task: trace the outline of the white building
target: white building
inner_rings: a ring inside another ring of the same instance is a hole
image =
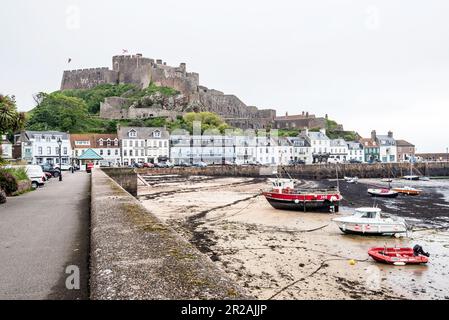
[[[274,139],[277,144],[274,149],[277,149],[277,153],[278,155],[276,160],[276,164],[279,165],[288,165],[290,161],[293,161],[295,157],[294,154],[294,147],[292,142],[286,137],[280,137]]]
[[[293,155],[293,159],[296,160],[301,160],[305,162],[306,164],[310,164],[313,163],[312,149],[308,141],[305,137],[301,136],[297,137],[288,137],[293,146],[294,151]]]
[[[93,161],[95,165],[101,164],[109,166],[117,166],[121,164],[121,152],[119,140],[116,134],[71,134],[70,138],[72,150],[72,158],[75,163],[80,164],[77,158],[81,156],[89,149],[93,150],[103,160],[97,160]]]
[[[59,164],[59,147],[58,140],[61,140],[61,160],[62,164],[70,164],[72,151],[70,141],[70,135],[64,132],[52,131],[26,131],[15,135],[15,144],[19,146],[21,154],[21,159],[30,164],[42,164],[46,163],[53,164]]]
[[[340,163],[345,162],[348,160],[349,153],[348,150],[348,146],[345,140],[340,138],[338,139],[334,139],[330,140],[329,157],[328,162],[336,162]]]
[[[305,128],[305,131],[301,133],[301,137],[302,136],[306,138],[310,146],[312,154],[312,163],[319,162],[326,162],[330,154],[330,139],[327,137],[325,128],[318,131],[311,131]]]
[[[198,135],[192,136],[186,133],[185,134],[170,135],[170,159],[175,164],[185,163],[192,164],[200,162],[204,162],[208,164],[222,164],[226,161],[233,162],[236,160],[236,149],[234,141],[234,137],[221,135]]]
[[[122,161],[122,165],[131,165],[135,163],[155,163],[167,161],[169,158],[169,133],[165,128],[159,127],[119,127],[117,135],[121,143]]]
[[[393,137],[393,132],[389,131],[387,135],[378,135],[377,136],[376,131],[373,130],[371,134],[373,139],[375,139],[379,146],[380,158],[381,162],[388,163],[397,162],[397,148],[395,139]]]
[[[362,162],[364,162],[364,150],[363,145],[359,142],[353,141],[349,141],[351,142],[347,142],[348,150],[348,159],[346,160],[354,160]]]

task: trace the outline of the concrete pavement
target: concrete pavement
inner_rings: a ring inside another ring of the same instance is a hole
[[[0,299],[88,299],[88,267],[89,245],[90,205],[90,174],[83,172],[72,173],[63,171],[63,181],[53,178],[44,187],[17,197],[9,197],[7,203],[0,206]],[[66,268],[71,265],[78,266],[80,273],[80,289],[67,289],[65,284],[67,277],[71,275],[66,273]]]

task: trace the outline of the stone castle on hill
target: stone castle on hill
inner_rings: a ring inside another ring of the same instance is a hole
[[[279,128],[325,128],[325,118],[318,118],[313,115],[305,114],[293,116],[276,117],[276,109],[259,109],[254,106],[248,106],[235,96],[199,85],[199,73],[187,72],[185,63],[181,63],[178,67],[169,66],[160,59],[145,58],[140,54],[135,55],[120,55],[112,57],[112,70],[108,68],[98,68],[64,71],[60,90],[75,89],[89,89],[101,84],[134,84],[142,89],[148,87],[152,82],[156,85],[174,88],[180,93],[172,97],[155,96],[145,97],[138,103],[132,103],[126,96],[106,98],[101,104],[100,111],[100,117],[108,119],[132,119],[158,117],[160,116],[173,118],[186,112],[195,111],[209,111],[220,115],[226,122],[232,126],[244,129],[257,129],[270,127]]]

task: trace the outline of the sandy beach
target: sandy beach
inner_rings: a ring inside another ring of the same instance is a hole
[[[402,217],[410,218],[416,229],[406,237],[369,237],[344,235],[331,220],[335,217],[350,214],[355,207],[373,205],[373,199],[366,195],[366,188],[377,181],[365,180],[353,186],[340,181],[340,188],[345,199],[338,214],[286,211],[273,209],[260,193],[260,189],[266,189],[269,185],[265,178],[231,178],[160,176],[143,177],[148,185],[140,182],[138,198],[146,208],[174,228],[246,289],[248,293],[260,299],[449,299],[449,278],[446,266],[449,261],[449,235],[446,224],[449,214],[446,191],[447,181],[440,183],[429,181],[428,195],[412,200],[417,202],[416,206],[404,206]],[[369,248],[375,246],[412,246],[418,243],[431,253],[431,263],[421,266],[390,266],[376,263],[366,254]],[[426,197],[432,198],[436,209],[432,211],[433,217],[417,213]],[[389,202],[380,204],[383,210],[396,214],[400,211],[391,212],[394,204]],[[305,186],[318,186],[316,181],[303,181]],[[410,200],[400,198],[395,205],[401,209],[401,203]],[[323,181],[320,185],[333,185],[336,181]],[[349,263],[352,258],[356,264]]]

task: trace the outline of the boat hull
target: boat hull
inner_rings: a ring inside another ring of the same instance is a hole
[[[290,195],[268,192],[264,192],[263,194],[271,206],[276,209],[284,210],[301,211],[305,211],[338,212],[339,208],[339,204],[341,197],[339,194],[318,196],[314,200],[313,197],[302,195]]]
[[[428,257],[421,255],[415,255],[412,248],[371,248],[368,253],[375,261],[387,264],[399,265],[408,264],[424,264],[428,262]]]
[[[384,193],[380,192],[368,191],[369,194],[374,197],[394,198],[398,196],[399,194],[399,193],[395,191],[396,192]]]
[[[370,224],[356,223],[340,222],[336,221],[339,228],[343,233],[348,234],[366,235],[367,236],[374,235],[372,236],[379,235],[386,235],[384,236],[399,234],[405,234],[407,231],[405,226],[401,224]]]
[[[396,192],[407,195],[415,196],[420,195],[421,191],[419,190],[412,190],[404,189],[394,188],[396,189],[392,189]]]

